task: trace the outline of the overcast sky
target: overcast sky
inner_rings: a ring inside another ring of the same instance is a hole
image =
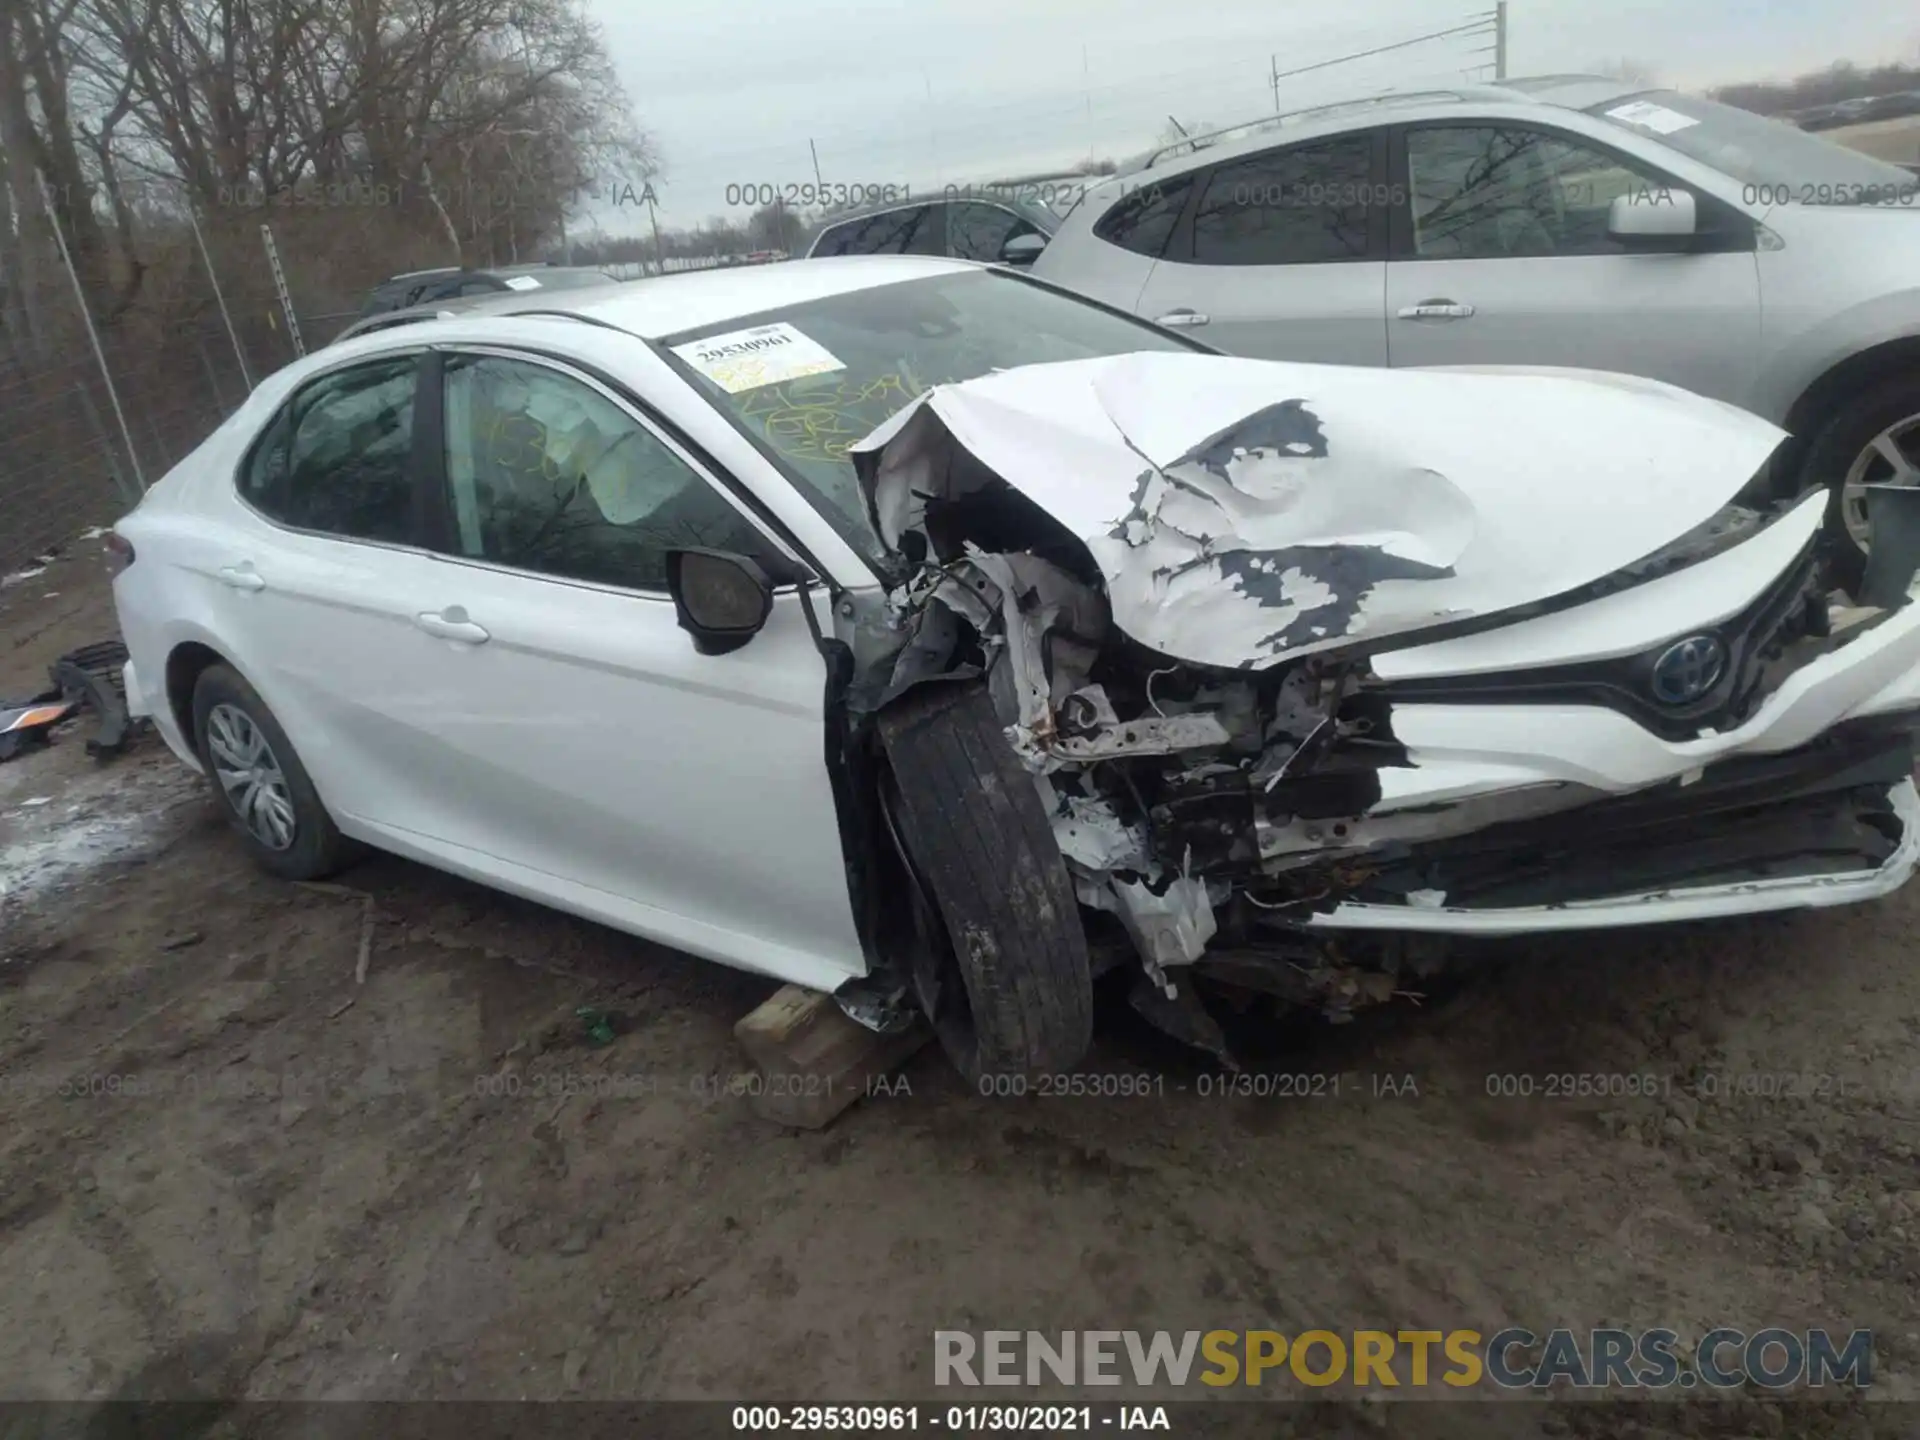
[[[940,0],[736,1],[715,5],[590,0],[641,124],[657,139],[666,169],[657,186],[662,224],[686,226],[718,214],[741,219],[753,206],[728,207],[727,186],[811,182],[810,137],[818,146],[821,177],[830,184],[911,185],[919,189],[1136,152],[1154,142],[1171,113],[1183,123],[1230,124],[1271,110],[1270,56],[1282,71],[1471,22],[1479,0],[1353,0],[1311,4],[1296,0]],[[1680,88],[1795,74],[1845,57],[1861,63],[1920,58],[1920,12],[1902,0],[1511,0],[1509,74],[1575,71],[1626,58]],[[1312,103],[1334,87],[1449,82],[1492,76],[1488,36],[1441,40],[1284,82],[1283,99]],[[601,201],[577,233],[641,231],[645,210]]]

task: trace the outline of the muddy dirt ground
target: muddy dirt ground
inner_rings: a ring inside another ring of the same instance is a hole
[[[251,870],[199,784],[152,738],[116,763],[86,757],[86,721],[0,769],[0,1385],[6,1397],[929,1398],[935,1328],[1127,1329],[1673,1326],[1692,1339],[1714,1325],[1873,1328],[1877,1399],[1920,1391],[1920,889],[1862,909],[1498,949],[1444,1000],[1293,1034],[1283,1070],[1343,1076],[1337,1098],[1203,1096],[1205,1067],[1112,1017],[1087,1070],[1164,1077],[1155,1094],[1107,1099],[980,1098],[926,1050],[907,1065],[900,1093],[866,1099],[822,1133],[771,1130],[725,1082],[743,1067],[730,1027],[774,986],[390,858],[372,857],[339,878],[348,894],[294,888]],[[60,651],[113,633],[97,543],[78,541],[66,557],[0,594],[0,695],[32,691]],[[1500,1097],[1489,1076],[1659,1076],[1653,1099]],[[1485,1415],[1455,1423],[1428,1405],[1371,1407],[1370,1434],[1496,1433]],[[1723,1434],[1853,1433],[1859,1402],[1813,1422],[1757,1407]],[[373,897],[370,973],[354,984],[364,896]],[[623,1094],[565,1094],[580,1078],[622,1077]]]

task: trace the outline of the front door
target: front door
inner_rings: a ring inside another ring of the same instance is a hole
[[[1607,236],[1613,198],[1627,193],[1655,203],[1678,184],[1633,161],[1571,136],[1508,122],[1410,126],[1395,138],[1396,183],[1406,194],[1387,271],[1387,324],[1392,365],[1511,364],[1564,366],[1623,372],[1663,380],[1704,395],[1740,403],[1747,395],[1759,353],[1760,305],[1753,224],[1710,196],[1697,196],[1706,241],[1692,253],[1627,253]]]
[[[797,592],[780,593],[765,630],[729,655],[697,654],[666,591],[667,550],[695,546],[766,557],[775,545],[692,459],[594,380],[554,362],[498,353],[447,355],[443,383],[447,552],[417,597],[417,643],[404,678],[434,700],[441,716],[430,787],[439,795],[432,838],[454,862],[486,874],[501,862],[539,875],[578,906],[708,956],[830,985],[863,969],[824,754],[824,671]]]

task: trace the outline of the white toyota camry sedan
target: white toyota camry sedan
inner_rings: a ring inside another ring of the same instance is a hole
[[[316,878],[367,843],[727,964],[833,992],[854,1017],[881,1029],[923,1013],[968,1076],[1071,1067],[1089,1044],[1095,976],[1127,969],[1138,1007],[1174,1034],[1223,1050],[1212,999],[1343,1009],[1395,990],[1393,933],[1509,934],[1646,923],[1865,900],[1903,884],[1920,856],[1910,731],[1920,706],[1920,610],[1910,604],[1917,547],[1878,540],[1860,605],[1831,598],[1820,545],[1821,496],[1756,512],[1738,501],[1784,436],[1765,421],[1658,383],[1568,371],[1394,372],[1235,359],[1012,271],[933,259],[871,257],[800,262],[573,291],[351,338],[278,372],[117,526],[115,596],[130,655],[126,694],[223,803],[244,846],[275,875]]]

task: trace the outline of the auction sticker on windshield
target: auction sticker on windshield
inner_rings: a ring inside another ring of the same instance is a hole
[[[732,395],[805,376],[843,370],[846,364],[789,323],[781,322],[713,336],[673,347],[672,352]]]
[[[1649,102],[1632,102],[1607,111],[1609,117],[1662,134],[1670,134],[1699,124],[1697,120],[1672,109]]]

